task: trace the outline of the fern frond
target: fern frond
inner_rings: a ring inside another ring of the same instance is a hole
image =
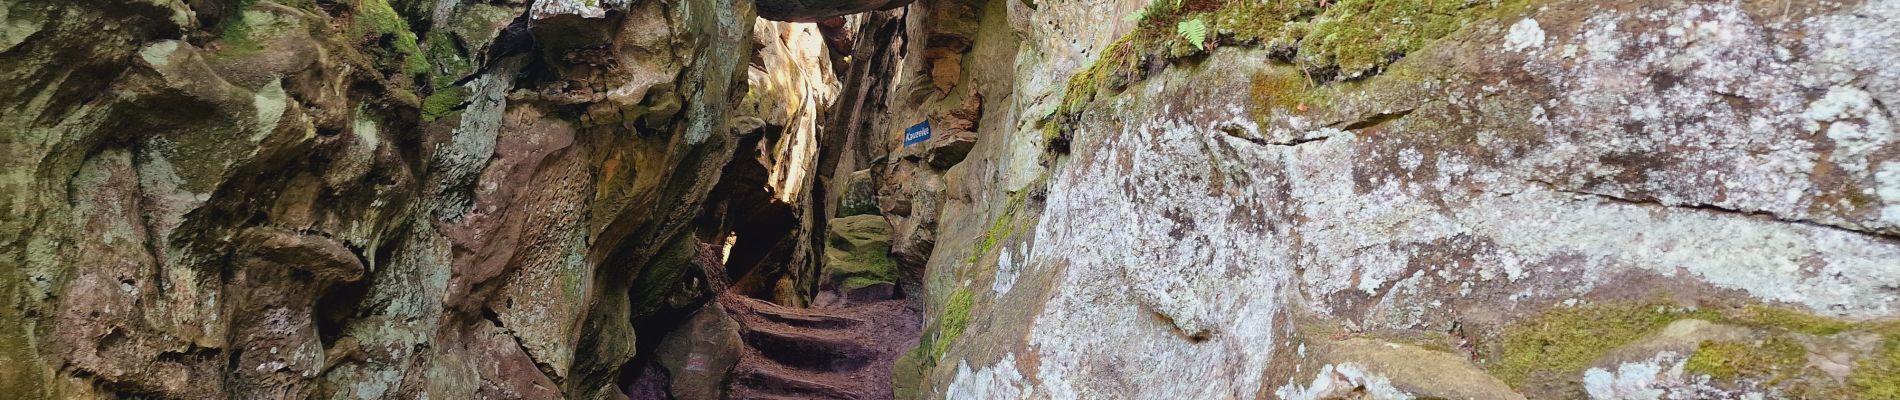
[[[1195,18],[1177,23],[1176,29],[1178,34],[1199,49],[1205,49],[1205,42],[1207,38],[1208,28],[1206,23],[1200,18]]]

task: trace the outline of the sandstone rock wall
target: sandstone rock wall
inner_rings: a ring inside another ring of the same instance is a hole
[[[0,4],[0,398],[604,398],[798,396],[881,399],[1318,398],[1900,398],[1900,141],[1891,107],[1900,96],[1900,1],[1304,0],[531,1],[283,0],[182,2],[21,0]],[[904,145],[904,127],[929,123],[933,139]]]
[[[16,1],[0,5],[0,110],[4,223],[0,223],[0,339],[0,392],[11,398],[619,398],[621,376],[652,333],[634,329],[696,309],[708,292],[688,261],[698,248],[687,227],[733,151],[735,106],[743,98],[754,7],[751,1],[639,2],[445,2],[355,1],[125,2]]]
[[[1890,398],[1898,380],[1900,241],[1893,231],[1900,135],[1893,129],[1895,2],[1877,1],[1826,3],[1702,1],[1304,2],[1192,2],[1160,5],[1001,1],[960,5],[985,10],[948,93],[980,92],[984,102],[975,147],[961,164],[938,170],[899,160],[890,168],[915,175],[885,189],[911,215],[895,218],[898,253],[925,236],[926,331],[896,377],[900,398]],[[947,96],[900,85],[893,115],[903,120],[956,109]],[[928,80],[943,64],[907,68],[905,79]]]

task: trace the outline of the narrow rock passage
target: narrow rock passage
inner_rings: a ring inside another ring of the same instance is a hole
[[[779,305],[729,290],[722,272],[726,270],[710,246],[701,249],[697,262],[719,294],[715,299],[738,324],[743,349],[728,375],[726,397],[730,399],[832,399],[869,400],[892,399],[891,372],[893,364],[908,349],[915,346],[921,323],[920,313],[904,299],[896,298],[865,302],[853,302],[823,308],[798,308]]]

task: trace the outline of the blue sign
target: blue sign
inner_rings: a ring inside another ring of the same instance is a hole
[[[923,142],[930,139],[932,134],[928,121],[924,121],[910,127],[905,130],[904,145],[911,145]]]

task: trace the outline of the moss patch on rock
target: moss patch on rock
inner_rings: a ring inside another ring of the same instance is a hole
[[[1308,87],[1340,80],[1359,80],[1381,73],[1388,65],[1482,18],[1523,12],[1531,0],[1303,0],[1281,1],[1222,0],[1187,2],[1164,0],[1151,4],[1135,16],[1137,28],[1110,44],[1096,61],[1071,78],[1049,124],[1044,126],[1044,135],[1052,150],[1061,152],[1070,138],[1069,124],[1089,104],[1145,78],[1157,59],[1173,60],[1199,56],[1219,45],[1268,46],[1276,61],[1293,67],[1302,80],[1298,86]],[[1295,88],[1286,73],[1276,73],[1256,81],[1277,94]],[[1184,25],[1205,26],[1210,36],[1182,34]],[[1276,99],[1293,99],[1285,96],[1272,96]]]
[[[1747,382],[1775,387],[1792,398],[1843,398],[1900,400],[1900,322],[1892,321],[1852,322],[1778,306],[1752,304],[1721,312],[1720,321],[1759,329],[1768,336],[1760,340],[1744,342],[1732,341],[1704,341],[1684,366],[1686,372],[1707,375],[1718,382]],[[1810,349],[1803,343],[1866,335],[1877,337],[1880,344],[1873,351],[1858,358],[1844,383],[1810,368]]]
[[[439,67],[445,73],[435,74],[431,77],[430,85],[438,91],[451,86],[464,75],[471,72],[476,68],[474,61],[459,52],[453,38],[454,33],[442,31],[433,31],[428,34],[426,41],[428,45],[426,52],[428,58],[424,61]]]
[[[948,351],[949,344],[955,341],[965,330],[970,319],[970,309],[973,304],[972,292],[961,288],[952,293],[943,310],[940,314],[935,337],[931,341],[931,353],[933,359],[940,357]]]
[[[1716,317],[1714,312],[1691,310],[1664,303],[1626,303],[1554,308],[1530,319],[1512,324],[1504,329],[1501,354],[1487,369],[1494,375],[1516,388],[1530,381],[1559,381],[1578,376],[1596,360],[1611,350],[1629,343],[1676,320],[1688,318],[1709,319]]]
[[[1255,110],[1264,110],[1276,108],[1285,109],[1297,109],[1303,107],[1312,100],[1313,84],[1299,69],[1290,67],[1275,67],[1258,72],[1251,78],[1250,97],[1256,101]]]
[[[923,350],[923,361],[926,366],[934,366],[947,351],[949,346],[964,332],[970,319],[970,311],[974,301],[972,293],[966,289],[958,288],[950,295],[934,323],[930,324],[921,339],[919,347]]]
[[[427,74],[429,67],[428,60],[424,57],[418,42],[418,38],[404,18],[394,10],[386,0],[361,0],[351,24],[349,32],[355,38],[376,58],[377,64],[401,73],[412,74]]]
[[[934,321],[927,325],[917,346],[898,359],[893,367],[892,382],[895,399],[924,399],[925,379],[939,364],[953,342],[965,332],[971,317],[971,309],[974,304],[973,292],[960,288],[952,292]]]
[[[1753,339],[1703,340],[1685,362],[1684,371],[1696,375],[1707,375],[1715,385],[1770,389],[1797,398],[1900,399],[1900,322],[1850,322],[1793,309],[1761,304],[1715,306],[1697,309],[1686,308],[1666,302],[1630,302],[1555,308],[1503,327],[1501,345],[1486,370],[1519,390],[1534,383],[1572,381],[1612,352],[1682,319],[1696,319],[1752,328],[1757,336]],[[1879,336],[1880,348],[1859,358],[1845,383],[1829,377],[1809,365],[1810,346],[1855,335]]]
[[[1849,383],[1862,399],[1900,400],[1900,321],[1891,321],[1873,329],[1883,337],[1880,346],[1876,353],[1869,356],[1858,363],[1848,378]]]
[[[1018,213],[1027,204],[1028,196],[1033,189],[1026,189],[1011,194],[1006,203],[1003,213],[994,220],[974,246],[966,262],[973,265],[979,262],[981,258],[995,248],[996,244],[1014,234],[1026,226],[1016,220]],[[1041,187],[1046,184],[1048,176],[1045,174],[1026,187],[1031,188]]]
[[[1740,389],[1768,388],[1788,398],[1855,398],[1896,399],[1890,395],[1882,396],[1878,378],[1868,381],[1869,385],[1854,385],[1853,377],[1885,377],[1891,386],[1894,372],[1891,368],[1883,370],[1879,356],[1875,355],[1863,359],[1851,372],[1850,379],[1844,382],[1811,366],[1811,350],[1804,342],[1827,341],[1799,332],[1782,328],[1769,331],[1768,336],[1755,340],[1740,341],[1724,340],[1708,340],[1701,342],[1682,368],[1691,375],[1707,375],[1711,380],[1710,385]]]
[[[269,14],[256,12],[250,9],[257,0],[239,0],[234,8],[238,11],[218,22],[219,37],[229,51],[253,51],[261,48],[257,36],[255,24],[268,21],[258,21],[260,17],[269,18]]]
[[[1482,2],[1469,4],[1466,0],[1341,0],[1326,8],[1323,14],[1315,18],[1304,29],[1282,30],[1283,38],[1299,37],[1296,59],[1303,68],[1335,71],[1339,76],[1349,79],[1361,78],[1376,73],[1392,62],[1423,47],[1429,42],[1447,35],[1461,28],[1483,11],[1490,11],[1491,5]]]
[[[1748,305],[1728,319],[1732,322],[1750,326],[1779,328],[1813,335],[1824,336],[1840,333],[1854,328],[1854,324],[1838,319],[1815,315],[1786,308],[1761,305]]]
[[[1706,374],[1716,379],[1727,380],[1745,376],[1756,377],[1766,377],[1769,382],[1779,381],[1787,375],[1797,373],[1805,365],[1807,352],[1801,345],[1786,337],[1774,337],[1758,343],[1748,343],[1732,341],[1703,341],[1692,356],[1686,361],[1685,372]]]
[[[906,353],[897,360],[893,366],[892,379],[893,398],[899,400],[920,399],[924,397],[922,393],[923,380],[929,370],[923,363],[924,357],[921,352],[923,348],[919,346]]]
[[[457,111],[467,100],[471,93],[464,87],[449,87],[438,90],[425,99],[422,106],[422,116],[427,121],[433,121],[450,115]]]
[[[897,279],[897,268],[894,260],[889,257],[889,243],[885,242],[880,246],[869,246],[850,253],[844,262],[833,264],[831,268],[834,279],[842,279],[837,283],[841,289],[848,291],[879,284],[894,284]]]
[[[898,276],[896,263],[890,256],[891,226],[879,215],[859,215],[834,219],[829,223],[826,254],[826,273],[834,286],[847,291],[884,283],[894,284]]]

